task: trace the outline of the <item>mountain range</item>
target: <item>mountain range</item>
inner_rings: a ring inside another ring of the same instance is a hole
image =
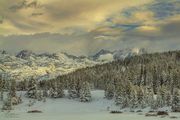
[[[64,52],[54,53],[40,53],[38,54],[34,52],[27,50],[23,50],[18,53],[14,55],[10,54],[5,51],[0,51],[0,72],[5,74],[4,77],[7,77],[3,79],[6,79],[13,78],[17,80],[22,80],[27,79],[33,76],[34,77],[40,80],[51,79],[57,77],[55,76],[66,74],[74,71],[81,68],[95,66],[93,65],[101,64],[109,62],[116,60],[122,59],[136,55],[138,55],[146,53],[146,50],[144,49],[132,48],[134,49],[128,49],[111,51],[102,49],[103,50],[101,50],[95,54],[90,56],[77,56],[69,54]]]

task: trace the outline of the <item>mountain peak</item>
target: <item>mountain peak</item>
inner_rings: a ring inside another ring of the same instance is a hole
[[[31,56],[37,55],[36,54],[29,50],[23,50],[19,52],[16,56],[16,57],[24,59],[27,59]]]
[[[108,50],[102,49],[94,55],[92,57],[93,59],[97,59],[102,55],[108,54],[112,54],[112,52]]]

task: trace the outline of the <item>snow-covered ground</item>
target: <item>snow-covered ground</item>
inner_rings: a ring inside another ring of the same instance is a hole
[[[10,111],[0,112],[0,120],[163,120],[168,120],[172,119],[168,116],[164,118],[158,117],[145,117],[145,112],[141,113],[135,113],[125,112],[121,114],[110,114],[108,110],[107,112],[107,107],[110,107],[111,110],[118,110],[118,107],[114,106],[113,100],[107,100],[103,98],[105,93],[101,90],[94,90],[96,91],[92,91],[92,98],[93,98],[92,102],[88,103],[82,103],[78,101],[74,100],[71,100],[66,97],[64,98],[53,99],[49,99],[48,98],[46,102],[36,102],[33,106],[29,107],[28,105],[29,101],[29,99],[23,97],[23,103],[19,105],[14,107],[14,110]],[[44,113],[28,113],[26,112],[30,110],[40,110]],[[170,113],[170,116],[178,116],[177,120],[180,120],[180,114],[176,113]],[[2,106],[2,102],[0,102],[1,107]]]

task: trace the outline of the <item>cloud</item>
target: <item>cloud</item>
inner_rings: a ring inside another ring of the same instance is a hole
[[[155,13],[155,17],[158,19],[164,19],[168,17],[170,17],[177,14],[180,14],[180,8],[179,10],[180,5],[180,1],[178,0],[166,1],[168,0],[161,0],[158,2],[156,2],[150,6],[149,5],[149,9],[153,11]]]
[[[77,54],[91,54],[102,48],[114,50],[115,49],[121,49],[129,47],[144,47],[156,51],[175,49],[180,49],[179,31],[180,29],[180,12],[179,10],[180,4],[179,0],[138,0],[129,1],[127,0],[73,0],[70,2],[66,0],[27,0],[26,2],[23,0],[0,0],[0,16],[3,16],[3,21],[0,25],[0,40],[1,42],[0,47],[12,51],[17,51],[21,49],[30,49],[39,52],[47,50],[51,52],[65,51]]]
[[[0,1],[0,16],[1,14],[5,16],[7,21],[11,22],[10,24],[17,28],[19,30],[12,31],[14,30],[8,30],[12,32],[7,34],[30,34],[40,32],[59,32],[64,31],[64,29],[71,27],[82,27],[88,31],[93,29],[97,27],[97,25],[103,23],[106,19],[110,15],[120,11],[125,8],[130,7],[141,5],[142,5],[151,1],[153,0],[136,0],[129,2],[130,1],[119,0],[115,0],[111,1],[107,0],[74,0],[70,2],[69,1],[61,0],[8,0],[4,1]],[[41,28],[36,30],[32,28]],[[4,25],[0,27],[5,27]],[[4,34],[5,33],[0,33],[0,34]]]
[[[15,12],[22,9],[35,8],[35,9],[41,7],[41,6],[38,2],[34,0],[35,1],[30,1],[30,2],[26,0],[22,0],[24,1],[16,2],[18,3],[14,4],[8,8],[13,12]]]

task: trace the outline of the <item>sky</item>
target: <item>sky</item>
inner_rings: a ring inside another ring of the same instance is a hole
[[[0,0],[0,48],[12,53],[17,52],[23,49],[31,50],[37,52],[61,52],[59,51],[68,52],[77,55],[90,55],[102,49],[106,49],[110,50],[130,48],[145,48],[152,52],[174,50],[180,49],[180,0]]]

